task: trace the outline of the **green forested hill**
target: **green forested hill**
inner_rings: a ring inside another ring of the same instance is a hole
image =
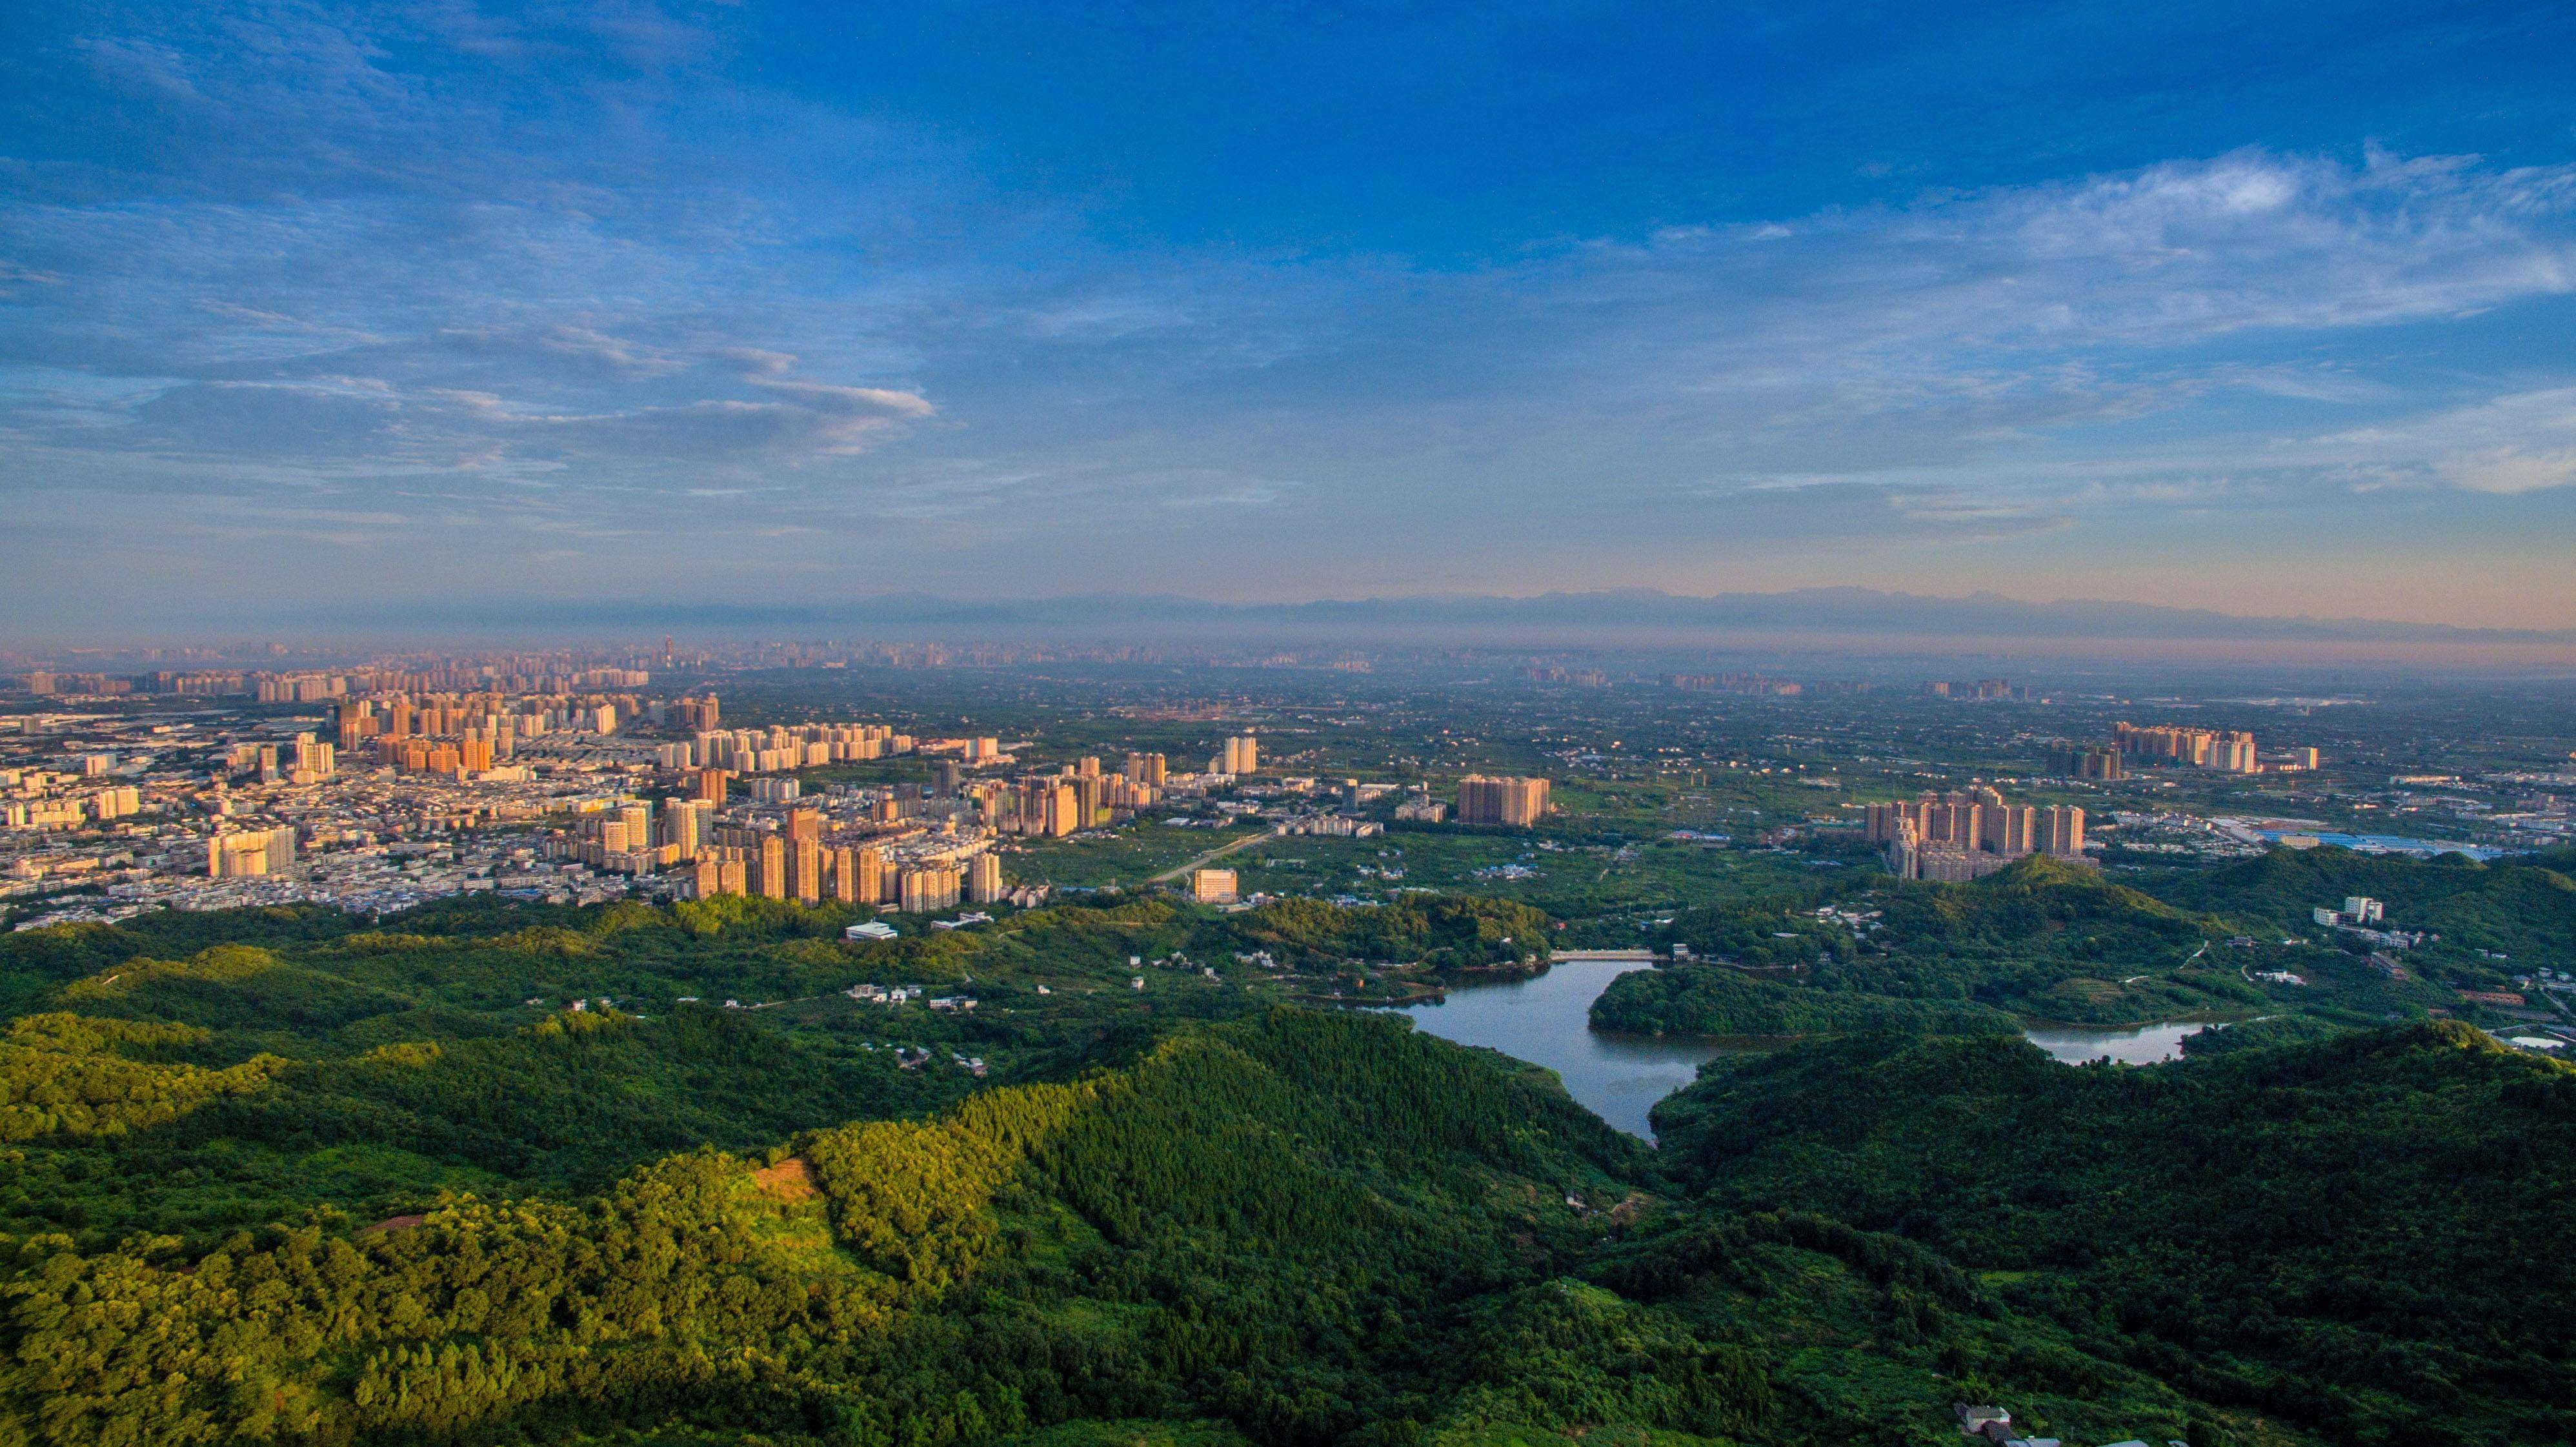
[[[1031,911],[990,930],[854,946],[830,910],[451,907],[369,928],[302,910],[27,933],[0,941],[0,1090],[0,1444],[641,1442],[918,1447],[1019,1438],[1053,1447],[1867,1444],[1942,1440],[1955,1399],[2006,1400],[2023,1423],[2079,1443],[2184,1438],[2201,1445],[2418,1440],[2442,1414],[2528,1437],[2565,1425],[2564,1334],[2540,1311],[2565,1269],[2513,1251],[2563,1211],[2566,1072],[2467,1048],[2461,1036],[2359,1036],[2295,1045],[2268,1024],[2171,1073],[2066,1070],[2004,1040],[1818,1043],[1720,1070],[1669,1107],[1662,1158],[1577,1107],[1544,1071],[1413,1033],[1397,1018],[1300,1009],[1233,949],[1402,947],[1492,953],[1530,917],[1434,902],[1416,920],[1215,915],[1141,903]],[[978,1000],[973,1012],[841,994],[903,981]]]
[[[66,1231],[96,1246],[148,1229],[204,1246],[226,1232],[324,1205],[367,1218],[409,1211],[442,1189],[599,1191],[639,1164],[702,1145],[756,1151],[817,1122],[922,1113],[1002,1081],[1060,1078],[1142,1047],[1156,1029],[1257,1007],[1248,992],[1186,968],[1157,971],[1150,990],[1133,992],[1128,957],[1191,949],[1236,973],[1220,922],[1153,903],[1013,915],[1006,928],[852,946],[837,937],[850,913],[732,899],[671,909],[456,905],[414,912],[393,928],[367,929],[334,910],[262,910],[227,916],[155,916],[125,927],[77,926],[0,935],[0,997],[22,1021],[0,1033],[0,1145],[19,1140],[22,1155],[0,1179],[0,1232]],[[840,992],[867,983],[975,997],[973,1014],[853,1002]],[[577,999],[627,1015],[633,1028],[568,1032],[544,1027]],[[958,1059],[987,1061],[979,1080]]]
[[[1663,942],[1689,946],[1698,961],[1623,977],[1595,1006],[1600,1029],[1727,1036],[1802,1035],[1874,1030],[1979,1031],[2020,1019],[2097,1025],[2294,1012],[2362,1026],[2475,1008],[2459,992],[2520,991],[2534,969],[2576,970],[2576,885],[2558,856],[2515,857],[2484,866],[2454,854],[2423,860],[2323,848],[2269,854],[2212,868],[2143,871],[2125,883],[2037,855],[1970,884],[1865,882],[1831,897],[1838,912],[1819,916],[1808,898],[1682,912],[1659,932]],[[2402,977],[2366,963],[2377,944],[2312,924],[2310,912],[2353,895],[2382,899],[2390,927],[2432,936],[2405,954]]]
[[[2563,1308],[2576,1284],[2576,1255],[2556,1245],[2576,1207],[2576,1068],[2510,1053],[2464,1025],[2436,1024],[2298,1040],[2303,1031],[2255,1026],[2225,1049],[2156,1069],[2060,1066],[2015,1037],[1850,1040],[1722,1063],[1656,1113],[1671,1167],[1708,1208],[1814,1210],[1863,1228],[1898,1231],[1984,1279],[2017,1308],[2058,1320],[2099,1355],[2142,1367],[2213,1402],[2253,1407],[2343,1441],[2556,1441],[2576,1423],[2576,1335]]]
[[[1600,1028],[1655,1033],[1770,1035],[1885,1030],[1955,1031],[2005,1028],[2014,1015],[2073,1022],[2121,1022],[2258,1006],[2265,998],[2230,961],[2210,957],[2205,948],[2226,934],[2220,922],[2039,855],[1964,885],[1888,884],[1847,900],[1845,909],[1873,916],[1860,926],[1783,906],[1686,912],[1662,932],[1707,962],[1624,976],[1594,1007]]]
[[[416,1223],[354,1236],[325,1224],[248,1233],[196,1258],[150,1238],[109,1253],[70,1253],[61,1239],[25,1240],[8,1300],[6,1403],[14,1421],[62,1442],[471,1433],[514,1422],[554,1432],[693,1415],[889,1442],[979,1437],[1073,1416],[1213,1411],[1285,1440],[1329,1438],[1388,1412],[1409,1313],[1439,1315],[1472,1295],[1568,1261],[1591,1236],[1566,1195],[1617,1196],[1639,1148],[1542,1086],[1381,1021],[1289,1013],[1167,1041],[1128,1069],[1067,1084],[986,1091],[943,1118],[810,1131],[781,1146],[777,1171],[711,1152],[686,1152],[636,1172],[595,1204],[456,1200]],[[1711,1395],[1706,1421],[1737,1408]]]
[[[453,1198],[417,1219],[359,1231],[329,1216],[242,1233],[201,1254],[159,1237],[86,1253],[60,1237],[21,1239],[0,1304],[0,1419],[12,1433],[52,1442],[588,1440],[685,1424],[708,1440],[909,1444],[988,1440],[1075,1422],[1212,1421],[1262,1444],[1634,1441],[1806,1443],[1921,1440],[1961,1390],[2012,1393],[2027,1418],[2098,1432],[2178,1432],[2219,1419],[2146,1371],[2092,1356],[2061,1326],[2016,1312],[1922,1248],[1809,1214],[1714,1215],[1663,1195],[1640,1146],[1576,1108],[1546,1079],[1375,1018],[1281,1009],[1172,1036],[1124,1067],[1061,1084],[990,1089],[935,1117],[804,1131],[756,1159],[689,1151],[639,1169],[596,1200]]]
[[[1590,1016],[1597,1028],[1633,1033],[1765,1038],[1889,1031],[1978,1033],[2014,1029],[2013,1015],[1973,1001],[1895,997],[1817,982],[1809,983],[1749,975],[1723,963],[1674,965],[1622,974],[1594,1004]]]
[[[2151,892],[2182,907],[2222,913],[2252,929],[2305,935],[2316,933],[2309,912],[2317,906],[2337,907],[2350,894],[2383,900],[2389,927],[2431,932],[2443,937],[2429,955],[2446,967],[2482,972],[2496,980],[2537,967],[2576,970],[2576,879],[2569,875],[2570,854],[2508,856],[2486,865],[2452,853],[2425,860],[2359,853],[2330,846],[2306,850],[2275,849],[2262,856],[2210,869],[2177,871],[2144,881]],[[2509,956],[2505,966],[2480,962],[2474,953],[2480,949]]]

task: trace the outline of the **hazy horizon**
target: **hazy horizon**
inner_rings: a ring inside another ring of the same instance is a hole
[[[178,654],[289,668],[413,652],[648,651],[675,637],[682,652],[766,645],[940,644],[965,649],[1132,650],[1174,663],[1286,650],[1305,656],[1399,661],[1445,654],[1606,659],[1630,666],[1781,668],[1808,673],[2020,666],[2061,674],[2068,670],[2199,667],[2286,679],[2352,668],[2547,678],[2576,677],[2576,630],[2473,629],[2385,620],[2247,616],[2101,600],[2014,600],[1990,593],[1951,598],[1839,588],[1697,597],[1640,590],[1510,596],[1451,594],[1231,604],[1181,596],[1107,593],[1010,598],[901,594],[834,604],[777,606],[614,598],[532,611],[507,602],[434,606],[405,613],[321,609],[255,633],[210,628],[146,636],[104,632],[0,643],[0,666],[97,667],[101,657],[138,662]]]

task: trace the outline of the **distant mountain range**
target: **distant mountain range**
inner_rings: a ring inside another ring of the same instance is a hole
[[[625,627],[965,629],[1001,633],[1072,634],[1119,633],[1334,636],[1457,636],[1697,634],[1725,632],[1864,635],[1895,639],[2079,639],[2238,642],[2347,642],[2498,645],[2576,643],[2576,629],[2494,629],[2354,618],[2264,617],[2102,600],[2035,603],[1989,593],[1942,597],[1842,587],[1690,597],[1640,589],[1514,597],[1448,594],[1294,603],[1220,603],[1169,595],[1110,594],[1033,599],[961,599],[914,593],[814,606],[595,604],[542,610],[548,622]]]

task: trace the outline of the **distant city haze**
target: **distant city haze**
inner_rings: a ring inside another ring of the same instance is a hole
[[[1826,8],[1447,6],[1290,19],[1259,6],[1093,13],[1054,7],[277,7],[139,0],[13,14],[0,74],[0,649],[159,639],[910,628],[925,599],[1018,606],[988,632],[1112,627],[1129,597],[1257,609],[1209,626],[1492,638],[1574,631],[2116,640],[2123,650],[2563,658],[2576,603],[2576,9],[2162,7],[1987,19]],[[1788,608],[1437,609],[1414,600],[1797,594]],[[2509,630],[2488,637],[2213,620],[2206,614]],[[1806,589],[1950,602],[1865,618]],[[1378,617],[1257,613],[1322,600],[1409,600]]]

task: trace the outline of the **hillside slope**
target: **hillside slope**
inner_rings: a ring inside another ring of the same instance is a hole
[[[2210,1401],[2258,1408],[2345,1441],[2561,1440],[2576,1422],[2576,1335],[2561,1307],[2576,1284],[2576,1255],[2553,1246],[2576,1207],[2576,1068],[2509,1053],[2466,1026],[2439,1023],[2267,1045],[2256,1035],[2183,1063],[2147,1069],[2064,1067],[2013,1038],[1838,1041],[1717,1064],[1655,1115],[1671,1166],[1711,1209],[1815,1211],[1864,1229],[1893,1230],[1990,1279],[2015,1306],[2060,1321],[2102,1356],[2140,1366]]]
[[[1967,885],[1891,884],[1842,900],[1842,916],[1771,906],[1743,910],[1685,912],[1660,933],[1706,961],[1622,976],[1595,1005],[1591,1017],[1598,1028],[1635,1032],[1757,1036],[1885,1030],[1973,1033],[2014,1028],[2015,1016],[2077,1022],[2119,1023],[2257,1008],[2265,994],[2206,948],[2226,933],[2220,922],[2106,880],[2099,873],[2035,855]]]

